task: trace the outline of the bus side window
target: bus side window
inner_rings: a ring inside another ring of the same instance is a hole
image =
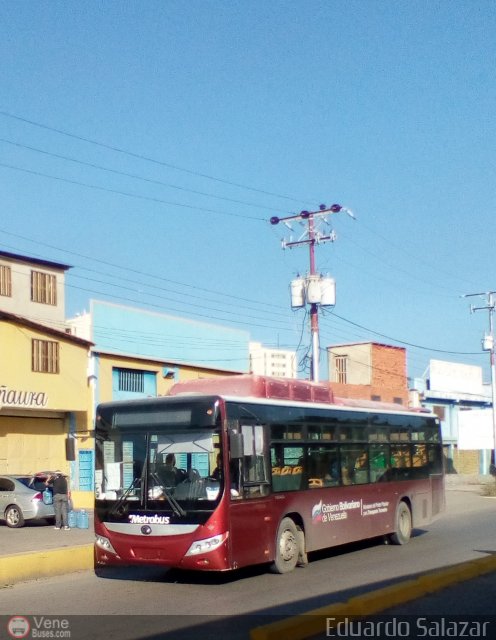
[[[238,489],[234,490],[245,498],[255,497],[268,494],[269,481],[268,468],[265,451],[264,429],[262,425],[256,424],[241,424],[241,430],[243,441],[243,457],[238,459],[239,481]],[[231,471],[233,485],[235,481],[233,472]],[[231,492],[232,497],[239,497]],[[235,489],[232,485],[231,489]]]
[[[391,447],[391,466],[394,468],[409,468],[413,465],[411,465],[410,449],[409,445],[399,444],[392,444]]]
[[[334,486],[339,484],[339,469],[337,449],[334,445],[330,447],[320,447],[316,449],[309,449],[308,454],[308,487],[313,488],[324,486]]]
[[[369,482],[368,446],[364,444],[362,445],[343,445],[341,448],[341,477],[343,485],[356,484],[364,484]]]
[[[364,484],[369,482],[369,456],[366,444],[363,449],[360,450],[355,460],[354,467],[354,484]]]
[[[427,464],[427,451],[426,444],[416,444],[413,446],[412,467],[425,467]]]
[[[389,468],[389,462],[390,458],[389,449],[389,445],[381,444],[371,444],[369,449],[370,469],[370,476],[371,482],[385,481],[387,477],[387,472]]]

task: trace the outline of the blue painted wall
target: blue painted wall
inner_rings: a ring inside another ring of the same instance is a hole
[[[242,373],[247,373],[249,369],[248,345],[250,338],[249,332],[218,325],[210,324],[105,302],[92,300],[91,305],[93,332],[92,340],[96,349],[124,355],[132,355],[202,367]]]

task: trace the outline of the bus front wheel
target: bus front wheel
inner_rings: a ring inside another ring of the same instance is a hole
[[[299,538],[297,528],[293,520],[289,518],[284,518],[281,522],[279,526],[276,539],[275,558],[270,568],[271,572],[281,574],[292,571],[297,565],[299,557]]]
[[[409,542],[412,532],[412,517],[410,509],[404,501],[401,501],[398,505],[396,512],[395,523],[395,531],[391,534],[389,538],[392,543],[398,545],[403,545]]]

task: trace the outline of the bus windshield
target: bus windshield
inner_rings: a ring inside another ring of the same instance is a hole
[[[116,414],[98,422],[95,435],[96,450],[95,490],[97,506],[107,505],[109,515],[126,515],[130,511],[166,511],[177,516],[184,516],[187,511],[214,507],[218,502],[223,491],[223,475],[220,470],[222,457],[220,429],[213,426],[200,428],[192,424],[188,426],[167,418],[159,427],[144,412],[138,420],[138,414],[130,414],[123,418],[116,419]],[[171,418],[177,415],[177,411],[171,411]]]

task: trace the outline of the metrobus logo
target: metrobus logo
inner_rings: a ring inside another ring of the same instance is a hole
[[[161,516],[157,514],[151,516],[134,514],[130,514],[128,517],[131,524],[163,524],[167,525],[170,524],[170,516]]]

